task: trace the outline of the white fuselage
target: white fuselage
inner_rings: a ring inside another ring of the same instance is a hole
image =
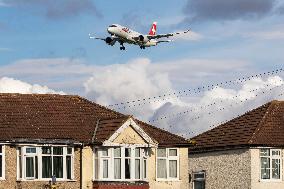
[[[147,40],[147,39],[142,41],[138,41],[138,40],[134,38],[138,36],[143,36],[144,38],[147,37],[138,32],[132,30],[128,28],[117,24],[113,24],[107,28],[108,33],[109,33],[113,36],[119,37],[121,40],[127,43],[133,44],[142,45],[146,47],[155,46],[157,45],[157,41],[155,40]]]

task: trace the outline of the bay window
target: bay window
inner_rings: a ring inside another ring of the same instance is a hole
[[[142,180],[146,179],[147,155],[147,148],[140,148],[129,146],[131,147],[124,147],[94,148],[94,179],[99,180]],[[143,177],[142,179],[142,175],[144,175]]]
[[[176,148],[158,148],[157,151],[157,179],[174,180],[178,179],[179,177],[179,162],[178,149]]]
[[[281,178],[281,168],[282,170],[281,163],[281,150],[279,149],[260,149],[260,158],[261,166],[260,164],[261,174],[261,179],[264,180],[280,180]]]
[[[4,179],[5,175],[4,177],[5,171],[5,165],[4,167],[5,163],[4,148],[4,146],[2,145],[0,145],[0,180],[3,179]]]
[[[59,180],[69,180],[73,179],[73,163],[74,155],[73,148],[64,146],[33,146],[31,147],[27,146],[22,147],[17,147],[17,175],[18,179],[27,180],[50,180],[54,176]]]

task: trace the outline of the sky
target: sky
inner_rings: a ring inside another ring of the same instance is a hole
[[[129,0],[119,1],[91,0],[63,0],[59,1],[49,0],[0,0],[0,92],[37,93],[54,93],[79,95],[101,104],[108,105],[140,99],[158,97],[167,94],[167,97],[156,100],[148,100],[146,104],[132,103],[131,107],[125,107],[111,106],[117,110],[137,117],[145,121],[155,120],[165,116],[172,118],[153,122],[154,125],[186,137],[191,137],[273,99],[283,99],[283,73],[279,72],[269,75],[263,75],[229,85],[215,85],[224,82],[283,68],[284,57],[283,53],[284,39],[284,2],[279,0],[182,0],[176,1],[164,0],[148,1]],[[119,45],[112,47],[107,45],[102,41],[89,39],[89,32],[99,37],[107,37],[106,27],[115,22],[146,34],[154,21],[158,22],[157,33],[165,33],[192,29],[189,34],[175,37],[173,43],[164,43],[157,46],[142,50],[137,46],[126,45],[126,51],[119,51]],[[178,92],[191,90],[210,85],[214,89],[184,93],[182,97],[175,97]],[[188,112],[179,116],[174,116],[181,112]]]

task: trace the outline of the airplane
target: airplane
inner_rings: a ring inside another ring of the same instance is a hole
[[[141,49],[145,49],[145,47],[148,47],[155,46],[160,43],[166,42],[170,42],[173,40],[159,40],[157,39],[164,38],[168,38],[173,36],[176,35],[188,33],[191,30],[185,30],[187,31],[173,33],[163,34],[156,34],[157,28],[157,22],[153,22],[152,26],[148,34],[149,35],[144,35],[138,32],[132,30],[127,27],[119,25],[120,24],[114,24],[110,25],[107,29],[107,31],[111,36],[104,38],[97,37],[90,34],[89,33],[89,38],[92,39],[96,39],[105,41],[108,45],[114,46],[117,41],[120,45],[120,50],[125,50],[124,42],[125,43],[132,44],[140,46]]]

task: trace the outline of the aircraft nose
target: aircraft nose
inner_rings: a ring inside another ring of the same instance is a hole
[[[107,29],[108,34],[109,33],[111,33],[111,28],[109,26]]]

